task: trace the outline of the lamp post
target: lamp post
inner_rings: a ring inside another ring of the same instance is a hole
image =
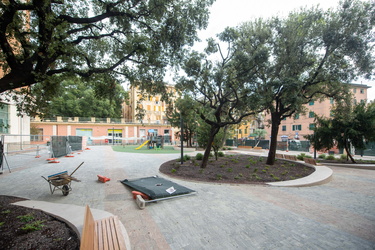
[[[180,133],[181,149],[181,166],[183,163],[183,119],[181,111],[180,114],[180,125],[181,129],[180,132],[181,134]]]

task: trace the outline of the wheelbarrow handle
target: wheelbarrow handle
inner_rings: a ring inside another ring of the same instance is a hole
[[[69,175],[71,176],[79,169],[84,162],[83,162]]]
[[[44,178],[47,182],[50,182],[48,179],[43,176],[40,177]]]

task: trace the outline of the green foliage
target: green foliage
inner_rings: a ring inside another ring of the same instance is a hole
[[[203,154],[201,153],[197,153],[195,157],[196,160],[202,160],[203,158]]]
[[[34,216],[31,214],[26,214],[28,215],[18,216],[16,217],[21,220],[23,222],[28,222],[34,220]]]
[[[181,116],[183,123],[183,130],[184,136],[183,134],[184,141],[188,143],[188,146],[192,147],[192,141],[193,137],[197,134],[197,130],[202,122],[199,118],[199,116],[196,111],[197,107],[197,103],[192,99],[188,96],[184,96],[184,98],[178,98],[174,103],[170,103],[167,109],[166,114],[167,118],[173,128],[174,127],[181,128]],[[181,136],[180,131],[175,135]]]
[[[238,36],[235,43],[236,51],[234,60],[236,65],[242,65],[243,68],[235,68],[240,72],[244,72],[243,77],[257,88],[249,88],[254,94],[263,96],[258,101],[270,112],[272,130],[270,148],[267,164],[274,165],[279,127],[281,120],[297,113],[303,114],[306,110],[304,105],[313,100],[319,100],[325,97],[332,97],[338,100],[347,97],[347,85],[341,84],[349,82],[359,76],[370,77],[374,68],[373,53],[373,36],[372,32],[374,25],[375,5],[367,1],[343,1],[336,10],[332,9],[325,11],[316,7],[292,12],[285,18],[275,17],[268,19],[258,19],[254,21],[245,23],[231,31]]]
[[[318,158],[323,159],[327,158],[326,157],[326,155],[324,154],[320,154],[318,157]]]
[[[127,96],[127,94],[119,83],[115,82],[112,87],[114,91],[109,95],[105,95],[104,89],[97,93],[95,86],[99,84],[85,82],[80,78],[77,77],[65,80],[60,85],[60,89],[57,96],[52,99],[44,109],[39,105],[39,110],[43,110],[43,116],[48,117],[62,116],[65,117],[97,117],[106,118],[104,117],[118,118],[122,118],[122,104]],[[37,99],[38,95],[36,95]]]
[[[219,158],[220,157],[224,157],[225,156],[224,152],[220,151],[218,153]]]
[[[188,155],[184,155],[183,157],[183,161],[187,161],[191,159],[192,158]],[[181,158],[180,158],[175,161],[180,162],[181,162]]]
[[[328,155],[326,158],[326,160],[335,160],[335,157],[332,155]]]
[[[306,158],[313,158],[311,156],[304,154],[306,153],[302,153],[296,156],[298,160],[299,160],[303,161],[305,157]]]
[[[2,40],[0,67],[5,74],[0,80],[0,93],[7,90],[30,86],[39,82],[38,90],[44,101],[50,100],[52,96],[56,96],[56,89],[65,78],[75,75],[93,79],[98,78],[102,79],[95,88],[97,93],[104,94],[112,93],[113,82],[107,79],[116,79],[124,83],[130,83],[152,92],[158,92],[164,89],[163,77],[168,66],[176,66],[184,56],[184,50],[186,46],[190,46],[198,39],[197,30],[203,29],[207,26],[209,17],[208,9],[214,0],[188,1],[177,0],[172,3],[168,0],[148,1],[99,1],[67,0],[63,1],[30,1],[26,2],[6,1],[1,4],[0,35]],[[29,98],[22,103],[21,108],[36,108],[32,98],[33,92],[29,92]],[[13,47],[14,44],[19,47],[16,54]]]
[[[0,213],[4,214],[8,214],[12,212],[9,210],[5,210]]]
[[[0,227],[4,225],[6,223],[4,222],[0,222]]]
[[[172,168],[171,173],[174,173],[178,171],[174,168]]]
[[[349,149],[349,142],[357,149],[365,149],[365,140],[375,140],[375,103],[373,102],[367,105],[364,103],[360,103],[357,105],[353,105],[351,101],[337,103],[332,110],[333,117],[328,118],[320,117],[316,117],[316,125],[314,131],[314,135],[308,136],[314,146],[317,150],[324,149],[329,149],[335,147],[344,148],[348,153]],[[348,155],[353,162],[355,162],[354,158],[349,153]]]
[[[34,222],[25,224],[21,229],[22,230],[26,232],[31,232],[40,230],[45,226],[42,223],[45,221],[36,221]]]
[[[341,160],[347,160],[348,156],[345,154],[341,154],[340,157]]]

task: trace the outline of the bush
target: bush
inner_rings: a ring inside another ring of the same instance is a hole
[[[203,158],[203,154],[201,153],[197,153],[196,157],[195,155],[196,160],[202,160]]]
[[[328,155],[326,158],[326,160],[335,160],[335,157],[332,155]]]
[[[343,154],[341,155],[340,156],[341,161],[342,160],[346,160],[347,159],[347,155]]]
[[[327,158],[326,157],[326,155],[324,154],[322,154],[318,156],[318,158],[323,159]]]
[[[220,157],[224,157],[224,152],[220,151],[218,153],[219,158]]]
[[[303,161],[305,157],[306,158],[313,158],[311,156],[304,154],[306,153],[302,153],[298,155],[297,154],[297,159]]]

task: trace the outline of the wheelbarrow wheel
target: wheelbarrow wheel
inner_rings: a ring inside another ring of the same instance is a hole
[[[69,186],[67,185],[63,185],[62,190],[63,195],[66,196],[69,194]]]

